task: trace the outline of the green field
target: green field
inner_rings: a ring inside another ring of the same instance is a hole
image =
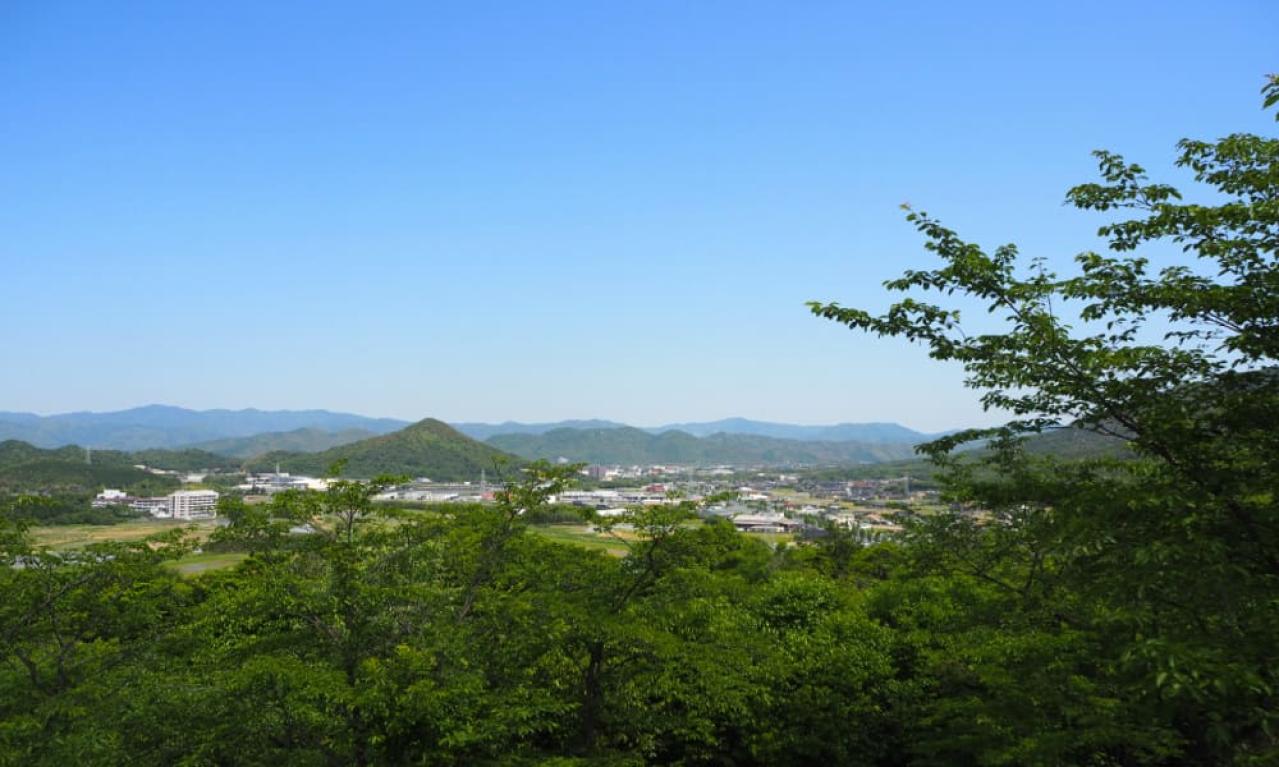
[[[616,533],[616,537],[600,533],[585,525],[551,525],[547,526],[534,526],[529,529],[534,533],[556,542],[571,544],[604,551],[615,556],[625,556],[628,552],[627,546],[617,538],[634,538],[623,531]]]
[[[790,533],[744,533],[747,537],[764,541],[774,548],[784,544],[789,544],[793,542],[796,537]]]
[[[201,553],[191,554],[178,560],[171,562],[166,565],[184,576],[193,576],[209,571],[235,566],[247,558],[248,554],[237,552],[216,552],[214,553]]]

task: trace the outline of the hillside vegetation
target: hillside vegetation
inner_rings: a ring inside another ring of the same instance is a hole
[[[484,469],[491,473],[499,463],[509,466],[520,463],[519,459],[491,446],[475,441],[437,419],[426,419],[397,432],[336,447],[316,453],[271,452],[247,461],[246,468],[253,471],[271,471],[277,466],[283,471],[299,474],[318,475],[326,473],[335,463],[344,462],[344,476],[368,478],[381,474],[407,475],[441,481],[477,480]]]
[[[240,462],[234,458],[195,448],[184,449],[146,449],[124,454],[131,463],[164,470],[184,472],[215,471],[233,471],[239,467]]]
[[[96,492],[104,487],[120,488],[146,494],[172,491],[179,484],[176,479],[156,475],[132,466],[136,462],[130,454],[113,451],[95,451],[87,461],[85,450],[73,446],[51,450],[41,449],[20,441],[9,440],[0,443],[0,493],[35,492],[48,494]]]
[[[283,432],[270,432],[243,437],[227,438],[194,444],[189,447],[223,456],[245,459],[272,452],[314,453],[377,436],[378,433],[367,429],[355,428],[332,431],[315,428],[304,428]]]
[[[488,438],[487,444],[529,459],[566,459],[601,464],[660,464],[665,463],[703,465],[726,464],[773,465],[825,465],[856,464],[904,458],[914,454],[910,444],[874,444],[855,442],[811,442],[742,434],[719,433],[700,438],[681,431],[668,431],[658,434],[631,427],[596,429],[558,429],[541,434],[505,434]]]
[[[647,430],[651,433],[660,433],[666,431],[680,431],[698,437],[706,437],[718,434],[747,435],[810,442],[853,442],[879,444],[913,445],[927,440],[931,435],[913,430],[896,423],[844,423],[829,425],[805,425],[760,421],[743,418],[729,418],[716,421],[675,423]]]
[[[807,425],[762,421],[736,417],[710,421],[674,423],[652,427],[634,427],[653,435],[676,430],[696,437],[706,437],[717,434],[745,435],[811,442],[854,442],[880,444],[916,444],[935,436],[913,430],[896,423],[843,423],[824,425]],[[508,421],[500,423],[453,423],[454,428],[469,436],[484,442],[497,435],[521,434],[543,434],[562,429],[590,430],[628,428],[628,424],[598,419],[579,419],[554,422],[528,423]]]
[[[1049,460],[1067,462],[1103,459],[1131,459],[1137,457],[1122,440],[1077,427],[1067,427],[1025,437],[1023,448],[1027,455]],[[918,481],[916,488],[935,487],[939,466],[927,456],[907,459],[855,466],[829,467],[804,472],[805,479],[818,482],[907,477]],[[955,454],[960,461],[976,464],[991,458],[989,447],[974,445]]]

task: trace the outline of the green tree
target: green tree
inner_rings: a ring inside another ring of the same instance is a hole
[[[133,682],[133,672],[154,658],[156,646],[182,619],[191,594],[163,564],[190,551],[192,543],[181,529],[132,543],[98,543],[78,552],[57,552],[32,543],[24,507],[40,503],[39,499],[22,498],[0,511],[0,692],[0,763],[104,763],[119,758],[119,733],[114,717],[119,691]]]
[[[910,295],[880,315],[831,303],[812,303],[813,313],[859,330],[923,343],[934,359],[960,362],[985,405],[1013,413],[1014,420],[1001,429],[970,431],[933,443],[928,449],[944,464],[951,498],[980,505],[993,514],[986,524],[945,523],[918,529],[911,543],[922,573],[946,575],[1000,597],[1018,630],[995,632],[989,642],[1066,643],[1047,654],[1081,661],[1061,683],[1076,679],[1111,690],[1104,697],[1145,716],[1079,722],[1080,701],[1067,694],[1036,698],[1038,705],[999,708],[1049,682],[1053,666],[996,661],[1025,672],[1014,679],[968,679],[980,693],[962,717],[946,717],[940,703],[924,715],[934,753],[956,755],[937,745],[951,726],[952,745],[985,761],[1015,763],[1176,758],[1201,764],[1279,760],[1274,732],[1279,671],[1273,641],[1279,629],[1279,384],[1279,139],[1239,133],[1215,141],[1182,140],[1176,165],[1190,170],[1202,191],[1189,203],[1173,186],[1149,181],[1144,169],[1108,152],[1097,152],[1102,180],[1070,189],[1069,203],[1109,217],[1099,231],[1110,252],[1080,254],[1075,273],[1059,277],[1040,260],[1023,261],[1012,244],[987,252],[920,211],[908,215],[943,264],[885,283]],[[1023,435],[1068,424],[1125,440],[1139,459],[1100,458],[1067,464],[1023,450]],[[1007,324],[1002,332],[966,333],[958,310],[914,295],[930,291],[974,299]],[[964,461],[948,452],[958,444],[985,436],[996,440],[982,459]],[[1263,91],[1267,108],[1279,101],[1279,78],[1270,78]],[[960,700],[951,689],[944,706]],[[1082,728],[1073,738],[1053,735]]]

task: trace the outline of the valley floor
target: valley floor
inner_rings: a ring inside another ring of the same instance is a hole
[[[138,520],[112,525],[59,525],[36,527],[32,531],[35,542],[56,551],[76,550],[95,543],[133,541],[186,526],[194,528],[196,536],[202,540],[208,537],[216,526],[211,520],[189,523],[166,520]],[[588,525],[557,524],[533,526],[529,531],[549,540],[604,551],[611,555],[621,557],[628,553],[627,542],[637,537],[630,530],[621,529],[608,533],[603,533]],[[233,552],[197,552],[171,563],[172,567],[184,575],[194,575],[236,565],[245,559],[247,555]],[[793,537],[787,534],[755,534],[774,546],[791,541]]]

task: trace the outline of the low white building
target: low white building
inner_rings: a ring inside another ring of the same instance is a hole
[[[329,483],[325,479],[302,476],[292,476],[287,473],[271,473],[265,474],[250,475],[245,483],[236,487],[247,492],[271,494],[288,490],[312,490],[323,491],[327,489]]]
[[[803,527],[803,523],[796,520],[789,519],[780,514],[762,513],[764,514],[738,514],[731,519],[734,525],[740,532],[771,533],[780,533],[793,532]]]
[[[127,505],[130,499],[127,493],[117,489],[106,488],[96,495],[90,504],[94,508],[101,508],[116,505]]]
[[[158,497],[147,497],[131,499],[128,505],[136,511],[148,513],[155,517],[164,517],[171,516],[172,505],[169,498],[165,496]]]
[[[180,490],[168,495],[169,507],[169,516],[175,519],[186,519],[207,518],[216,516],[216,505],[220,494],[211,490]]]

